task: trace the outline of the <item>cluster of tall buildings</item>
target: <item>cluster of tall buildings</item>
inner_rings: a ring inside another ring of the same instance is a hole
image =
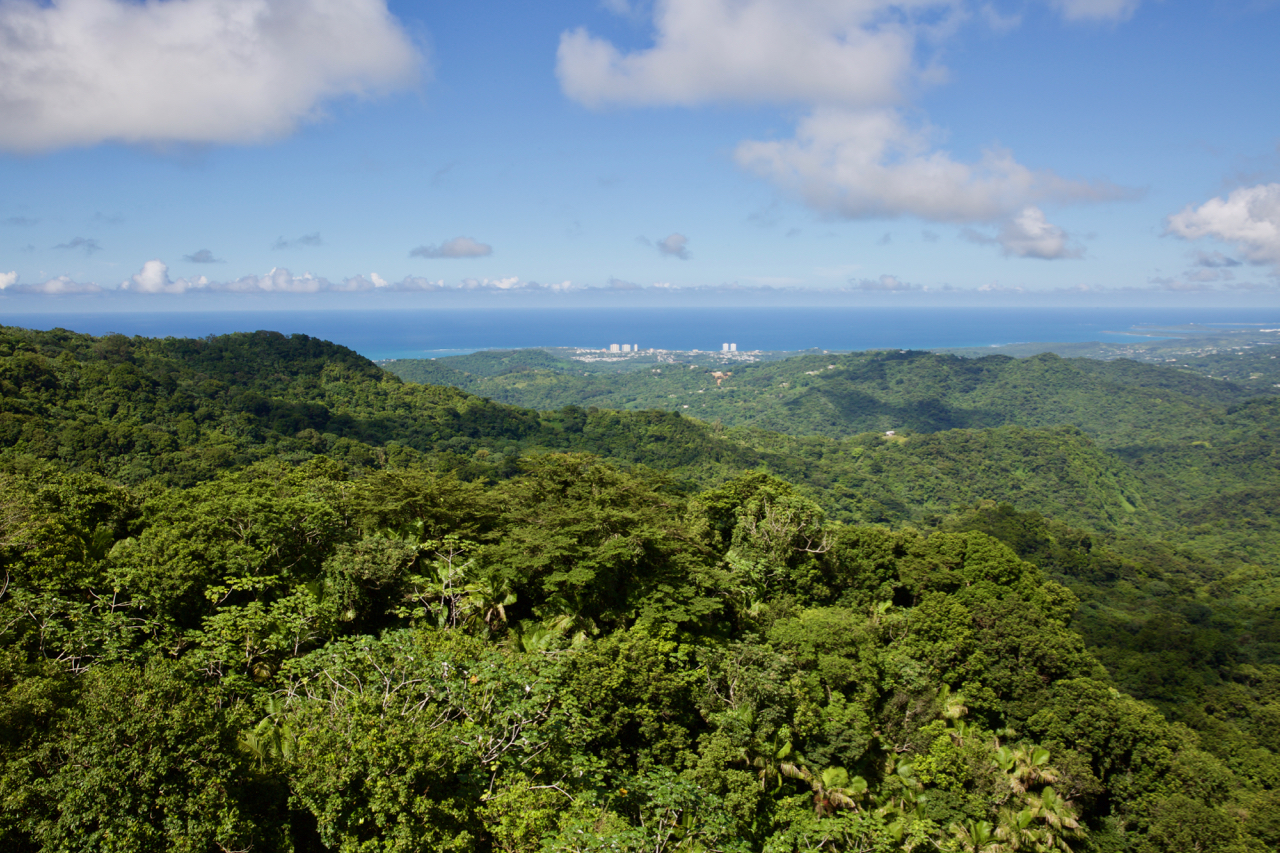
[[[722,343],[722,352],[737,352],[737,343]]]

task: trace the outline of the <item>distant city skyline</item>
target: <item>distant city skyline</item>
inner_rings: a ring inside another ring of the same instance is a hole
[[[1280,131],[1271,93],[1280,74],[1280,2],[1182,4],[1147,0],[1034,0],[984,3],[959,0],[577,0],[549,3],[419,4],[371,0],[0,1],[0,311],[217,310],[311,305],[326,310],[386,305],[627,303],[841,301],[845,304],[1077,304],[1280,305]]]

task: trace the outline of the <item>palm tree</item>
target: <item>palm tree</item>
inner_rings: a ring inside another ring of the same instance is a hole
[[[833,813],[840,808],[857,808],[856,799],[866,793],[868,786],[866,780],[859,776],[850,777],[844,768],[835,766],[827,768],[817,774],[807,767],[783,763],[780,768],[784,774],[807,782],[814,793],[815,812],[819,818]]]
[[[910,760],[897,761],[891,756],[887,761],[885,774],[877,793],[878,814],[886,817],[891,814],[897,815],[900,821],[910,816],[920,816],[924,804],[928,799],[923,786],[914,775],[914,765]]]
[[[773,734],[771,742],[765,745],[763,754],[755,754],[748,746],[741,749],[742,760],[752,767],[758,770],[758,777],[762,790],[765,790],[770,779],[776,779],[780,786],[782,775],[791,775],[798,770],[796,763],[785,761],[791,756],[793,748],[788,729],[784,727]]]
[[[1051,755],[1049,751],[1042,747],[1011,749],[1002,745],[997,751],[993,762],[1008,775],[1011,788],[1019,795],[1024,794],[1035,785],[1046,784],[1057,781],[1057,774],[1049,765]]]
[[[987,821],[971,821],[964,823],[953,823],[950,827],[950,831],[964,853],[1000,853],[1006,849],[996,837],[992,824]]]
[[[486,637],[501,624],[507,622],[506,606],[516,603],[517,597],[510,581],[491,573],[485,576],[472,575],[473,564],[469,562],[463,568],[462,582],[455,604],[457,616],[454,621],[472,625],[478,621],[483,625],[482,632]]]
[[[1059,795],[1052,786],[1047,786],[1037,795],[1031,795],[1027,798],[1030,810],[1036,819],[1043,820],[1048,850],[1055,849],[1071,851],[1065,839],[1073,839],[1084,837],[1073,804]]]
[[[937,698],[943,717],[949,720],[957,720],[966,715],[968,711],[963,695],[958,693],[953,694],[949,685],[943,684]]]
[[[1035,823],[1035,816],[1030,809],[1015,810],[1011,807],[1003,807],[998,814],[995,834],[1009,851],[1037,850],[1040,839]]]
[[[509,637],[511,645],[515,650],[526,653],[543,652],[555,647],[561,635],[544,625],[536,623],[523,623],[518,627],[511,630]]]
[[[287,762],[293,758],[295,750],[295,736],[286,724],[278,724],[277,719],[284,710],[284,700],[280,697],[274,696],[269,698],[267,705],[267,713],[251,731],[242,732],[238,740],[239,748],[257,760],[260,768],[271,762],[278,760]]]

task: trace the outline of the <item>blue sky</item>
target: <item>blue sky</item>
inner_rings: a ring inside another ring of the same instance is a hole
[[[369,293],[399,293],[402,304],[427,304],[445,291],[718,288],[840,289],[882,300],[962,293],[972,299],[1051,294],[1077,305],[1125,299],[1188,304],[1280,305],[1279,3],[1076,0],[977,3],[958,0],[592,0],[548,2],[384,3],[379,0],[0,0],[0,301],[12,312],[48,303],[165,308],[239,304],[260,293],[329,293],[325,305],[367,306]]]

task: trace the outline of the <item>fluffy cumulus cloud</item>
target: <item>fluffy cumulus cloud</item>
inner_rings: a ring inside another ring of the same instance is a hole
[[[685,236],[678,233],[672,233],[660,241],[656,244],[660,253],[666,256],[673,257],[683,260],[688,260],[691,256],[687,248],[688,240]]]
[[[177,294],[206,288],[209,283],[203,276],[193,279],[180,278],[175,281],[169,277],[167,265],[156,258],[145,263],[140,271],[119,286],[122,291],[150,294]]]
[[[852,105],[880,104],[895,100],[912,77],[916,34],[911,21],[916,14],[945,15],[956,5],[949,0],[904,0],[895,3],[870,0],[812,0],[800,4],[786,0],[657,0],[654,7],[654,46],[648,49],[624,54],[613,45],[581,28],[562,34],[557,55],[557,75],[566,94],[589,107],[610,104],[696,104],[722,100],[845,104]]]
[[[262,141],[287,134],[300,122],[316,116],[323,101],[337,96],[377,94],[419,80],[422,60],[409,37],[381,0],[115,0],[4,0],[0,5],[0,149],[31,151],[112,141],[135,143],[240,143]]]
[[[464,236],[459,236],[436,245],[423,245],[410,250],[410,256],[432,259],[449,259],[482,257],[491,255],[493,251],[492,246],[477,241],[472,238]]]
[[[1112,185],[1066,179],[1048,170],[1028,168],[1003,149],[989,149],[976,163],[963,162],[936,148],[930,128],[910,126],[902,117],[908,93],[943,79],[946,72],[926,50],[939,46],[967,13],[958,0],[813,0],[801,4],[782,0],[656,0],[653,9],[653,47],[628,53],[582,29],[562,33],[556,69],[565,95],[587,106],[646,104],[688,105],[727,101],[799,104],[808,108],[791,139],[742,142],[734,152],[737,163],[824,214],[856,219],[912,216],[934,222],[999,225],[1002,237],[994,238],[1010,256],[1049,258],[1074,256],[1061,230],[1043,220],[1042,204],[1102,201],[1127,195]],[[1135,0],[1053,0],[1064,18],[1119,20],[1132,12]],[[1027,218],[1033,208],[1039,224]]]
[[[994,237],[983,234],[972,229],[966,229],[961,235],[976,243],[999,245],[1005,256],[1048,260],[1083,257],[1083,248],[1072,241],[1065,230],[1047,221],[1043,212],[1035,207],[1027,207],[1004,222]]]
[[[1084,249],[1071,243],[1068,234],[1061,228],[1048,222],[1043,212],[1035,207],[1027,207],[1002,225],[996,238],[1005,254],[1010,256],[1050,260],[1064,258],[1080,258]]]
[[[1197,207],[1189,206],[1179,213],[1168,218],[1167,232],[1188,240],[1212,238],[1233,244],[1245,259],[1255,264],[1270,264],[1280,274],[1280,182],[1235,189],[1226,198],[1216,197]],[[1224,262],[1215,264],[1224,267],[1230,259],[1224,257]],[[1215,252],[1210,258],[1220,257]]]
[[[17,280],[17,275],[16,271],[6,273],[0,273],[0,290],[4,290],[9,288],[16,284]]]
[[[932,150],[927,133],[909,128],[894,110],[855,111],[821,108],[802,120],[793,140],[741,143],[734,154],[739,164],[795,194],[816,210],[849,218],[890,218],[909,215],[936,222],[989,222],[1013,216],[1034,202],[1099,200],[1121,194],[1111,185],[1066,180],[1050,172],[1032,170],[1016,162],[1008,151],[992,149],[976,164],[957,162],[947,152]]]

